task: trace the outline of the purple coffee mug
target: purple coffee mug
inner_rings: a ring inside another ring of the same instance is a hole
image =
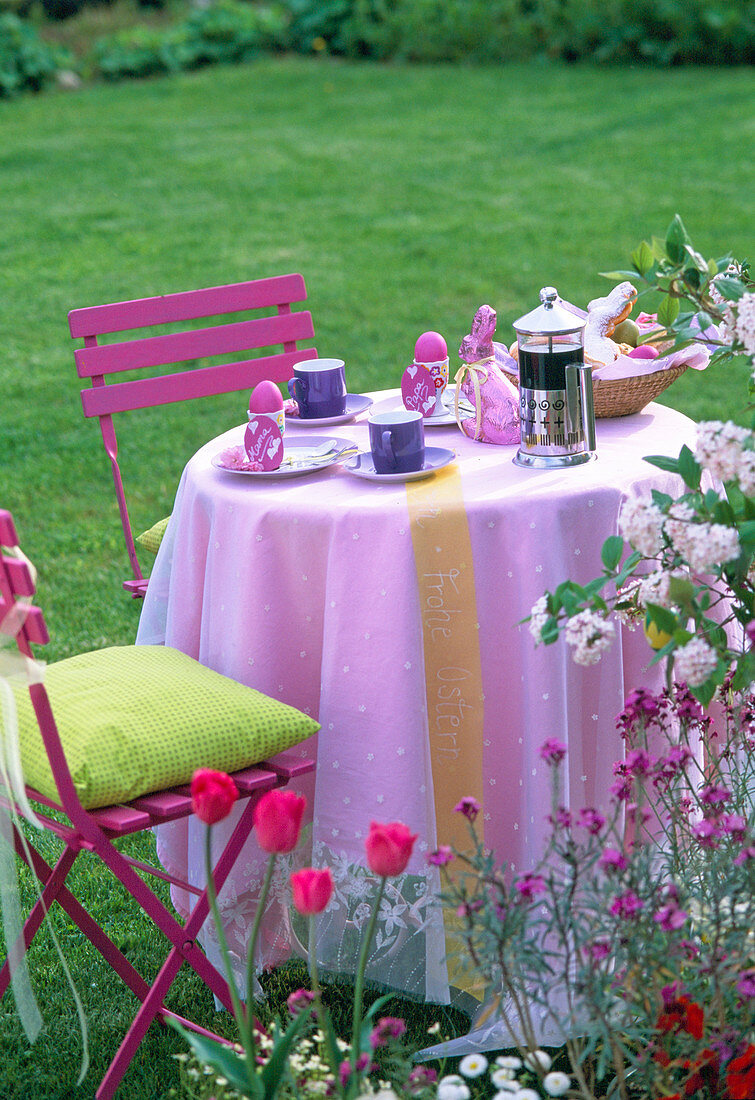
[[[345,364],[343,360],[324,358],[302,361],[293,368],[294,377],[288,382],[288,389],[291,396],[297,402],[300,418],[305,419],[321,419],[339,416],[345,412],[346,404]]]
[[[400,409],[392,412],[376,413],[369,418],[369,434],[372,457],[376,472],[384,474],[412,472],[423,469],[425,453],[423,414],[417,410]]]

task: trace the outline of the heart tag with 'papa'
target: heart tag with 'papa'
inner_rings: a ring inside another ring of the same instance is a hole
[[[403,374],[401,382],[401,390],[403,403],[406,408],[413,411],[420,411],[424,417],[431,415],[436,405],[436,389],[435,380],[431,371],[424,365],[413,363]]]
[[[283,443],[281,431],[278,425],[272,417],[261,416],[250,420],[246,428],[244,438],[244,448],[249,462],[256,468],[263,471],[273,471],[280,467],[283,457]]]

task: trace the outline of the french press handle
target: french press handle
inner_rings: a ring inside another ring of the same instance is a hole
[[[583,433],[587,450],[593,453],[596,449],[596,436],[592,368],[588,362],[577,366],[579,374],[579,384],[581,401]]]

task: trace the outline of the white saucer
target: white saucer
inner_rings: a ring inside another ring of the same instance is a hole
[[[343,468],[348,472],[356,476],[375,481],[386,482],[403,482],[422,479],[429,477],[455,460],[457,455],[454,451],[443,448],[430,447],[425,449],[425,462],[422,469],[408,472],[381,474],[375,470],[374,461],[370,452],[362,452],[345,462]]]
[[[449,386],[444,392],[442,399],[445,411],[424,418],[424,424],[425,428],[455,425],[456,421],[454,408],[455,392],[455,386]],[[392,396],[374,405],[374,412],[386,412],[404,408],[402,397],[400,393],[396,396]],[[460,411],[474,413],[474,408],[464,399],[460,399],[459,407]]]
[[[318,428],[337,425],[348,422],[369,408],[373,403],[371,398],[363,395],[346,394],[346,408],[343,414],[337,416],[325,418],[303,418],[299,416],[285,416],[287,425],[305,428],[313,427]]]
[[[329,467],[341,461],[344,455],[350,456],[355,451],[357,446],[353,441],[322,436],[313,436],[297,437],[288,433],[283,436],[284,448],[284,463],[277,469],[269,471],[259,471],[242,468],[247,459],[242,445],[230,446],[212,457],[211,462],[213,466],[225,472],[239,475],[250,478],[273,480],[301,477]],[[329,441],[334,447],[323,455],[312,454],[314,449],[325,446]]]

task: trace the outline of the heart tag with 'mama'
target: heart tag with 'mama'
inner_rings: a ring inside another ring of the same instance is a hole
[[[405,370],[401,380],[401,390],[403,403],[406,408],[413,411],[420,411],[424,417],[431,415],[436,405],[436,384],[432,373],[428,367],[420,364],[414,363]]]
[[[244,448],[249,461],[263,471],[273,471],[280,467],[283,457],[283,443],[281,431],[273,417],[260,416],[250,420],[246,428],[244,438]]]

